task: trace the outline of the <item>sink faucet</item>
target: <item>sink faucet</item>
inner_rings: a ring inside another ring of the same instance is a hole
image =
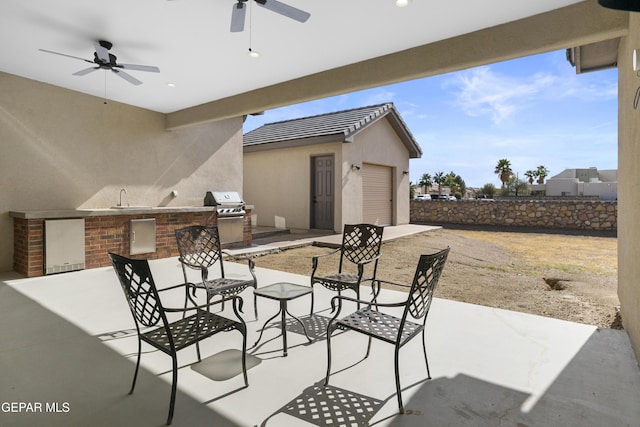
[[[127,193],[125,188],[120,189],[119,202],[118,206],[123,206],[122,203],[122,196],[123,192],[126,196]]]

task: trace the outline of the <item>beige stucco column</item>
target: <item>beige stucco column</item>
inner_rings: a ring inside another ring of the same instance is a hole
[[[640,103],[634,108],[636,92],[640,86],[640,78],[633,69],[632,62],[633,49],[637,48],[640,55],[640,13],[629,13],[629,35],[622,38],[619,50],[618,62],[619,84],[619,109],[618,142],[619,150],[618,159],[619,173],[618,196],[619,200],[618,209],[618,290],[624,327],[629,334],[637,359],[640,359]]]

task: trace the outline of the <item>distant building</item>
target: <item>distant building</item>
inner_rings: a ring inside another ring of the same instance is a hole
[[[617,169],[599,171],[594,167],[582,169],[567,169],[559,174],[547,179],[546,184],[533,184],[531,188],[534,191],[544,191],[547,196],[599,196],[601,200],[617,200]]]

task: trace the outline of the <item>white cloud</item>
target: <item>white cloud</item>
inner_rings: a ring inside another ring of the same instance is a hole
[[[526,106],[527,102],[555,83],[556,79],[553,75],[546,73],[537,73],[525,79],[503,75],[496,73],[489,67],[485,66],[458,73],[446,82],[444,86],[454,86],[455,104],[459,107],[468,115],[473,117],[489,115],[495,124],[499,124],[504,120]]]

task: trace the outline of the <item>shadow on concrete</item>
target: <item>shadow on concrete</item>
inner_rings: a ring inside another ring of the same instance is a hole
[[[0,401],[5,405],[0,413],[0,426],[121,426],[164,425],[169,408],[170,384],[141,367],[134,393],[128,396],[135,366],[135,355],[128,360],[104,344],[103,339],[91,336],[77,327],[6,285],[0,283],[0,311],[4,320],[0,332],[1,352],[0,381],[2,393]],[[235,426],[233,422],[211,410],[178,389],[173,426],[191,426],[202,425]],[[31,404],[33,411],[12,411],[5,403],[22,402]]]

